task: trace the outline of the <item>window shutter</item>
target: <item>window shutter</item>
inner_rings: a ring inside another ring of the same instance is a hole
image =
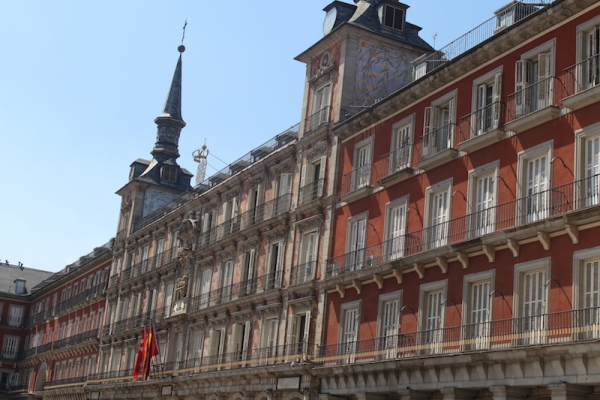
[[[550,53],[542,53],[538,55],[538,98],[538,107],[541,108],[546,107],[552,104],[553,87],[553,83],[550,77],[550,69],[551,65],[550,60]]]
[[[324,185],[325,172],[326,164],[326,160],[327,160],[326,156],[322,156],[320,160],[319,171],[319,175],[318,179],[319,179],[317,191],[317,197],[322,197],[323,193]]]
[[[502,73],[496,74],[494,79],[493,96],[493,127],[494,129],[499,127],[500,120],[501,116],[501,103],[502,81]]]
[[[477,87],[477,117],[475,129],[472,131],[476,135],[480,135],[485,132],[485,126],[486,116],[488,112],[486,108],[487,104],[486,105],[487,84],[482,84]]]
[[[289,349],[291,354],[295,354],[297,346],[294,346],[299,343],[298,336],[298,328],[299,316],[295,315],[290,315],[290,328],[288,338]]]
[[[600,293],[598,281],[599,266],[600,262],[597,260],[585,262],[585,279],[584,286],[585,290],[584,295],[584,301],[583,308],[594,308],[600,306],[599,297],[600,297]]]
[[[311,322],[311,313],[309,310],[305,315],[305,321],[304,332],[301,332],[302,336],[303,334],[302,341],[304,344],[304,349],[308,349],[309,338]]]
[[[516,106],[515,112],[517,117],[524,113],[523,105],[525,96],[524,91],[526,82],[525,77],[525,62],[522,60],[517,60],[515,66],[515,108]]]
[[[279,196],[283,196],[289,194],[291,191],[291,186],[292,174],[290,173],[282,173],[280,177],[280,179]]]

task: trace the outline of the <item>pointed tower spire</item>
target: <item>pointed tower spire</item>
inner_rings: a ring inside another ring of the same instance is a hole
[[[185,50],[185,46],[181,45],[177,48],[180,53],[169,91],[163,111],[155,120],[157,127],[157,137],[155,145],[151,153],[157,161],[163,162],[170,158],[174,160],[179,157],[178,146],[178,142],[181,130],[186,125],[181,116],[181,96],[182,74],[182,54]]]

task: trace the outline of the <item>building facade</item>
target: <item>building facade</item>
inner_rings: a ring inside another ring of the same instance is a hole
[[[220,400],[435,399],[596,398],[600,381],[598,362],[600,270],[599,211],[600,129],[597,100],[600,89],[600,2],[591,0],[523,1],[508,3],[487,21],[443,49],[435,50],[418,36],[420,28],[408,22],[409,6],[394,0],[359,0],[351,4],[335,1],[325,8],[324,37],[296,58],[307,65],[301,121],[192,188],[191,174],[177,164],[179,136],[186,125],[181,114],[182,53],[179,57],[163,113],[156,118],[157,136],[151,159],[133,161],[128,181],[117,193],[122,199],[116,238],[110,252],[38,290],[32,297],[22,365],[29,393],[49,399],[112,399],[129,397]],[[105,294],[46,319],[58,296],[76,284],[91,291],[88,277],[108,270]],[[160,354],[154,357],[149,381],[132,379],[139,341],[146,329],[155,330]],[[73,325],[79,333],[94,329],[99,338],[73,346],[56,346],[57,340],[73,337]],[[103,308],[105,324],[85,323]]]

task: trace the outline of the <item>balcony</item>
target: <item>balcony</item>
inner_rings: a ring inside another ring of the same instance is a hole
[[[564,70],[563,76],[565,93],[562,101],[563,105],[573,111],[597,102],[600,95],[600,55],[596,55]]]
[[[291,205],[291,194],[287,194],[265,203],[261,204],[214,227],[200,234],[200,238],[198,244],[201,249],[229,236],[267,221],[289,212]]]
[[[412,176],[414,171],[412,167],[412,143],[408,143],[403,146],[381,157],[380,168],[380,175],[379,184],[386,186],[390,186],[400,182]]]
[[[128,331],[137,329],[144,326],[147,326],[154,323],[163,321],[170,316],[171,306],[165,306],[165,307],[147,312],[141,314],[133,317],[121,320],[104,325],[102,334],[105,336],[122,333]]]
[[[573,343],[588,341],[597,341],[600,336],[600,309],[590,309],[574,310],[516,318],[470,324],[438,329],[409,332],[364,340],[320,346],[314,362],[321,362],[326,366],[368,363],[380,361],[404,359],[435,355],[454,354],[527,347],[539,345]]]
[[[120,283],[126,282],[149,271],[160,267],[176,259],[178,247],[171,248],[145,260],[143,260],[122,271],[121,276]],[[111,276],[111,287],[113,287],[116,280],[112,281],[114,276]]]
[[[328,259],[325,275],[325,279],[369,268],[444,247],[482,238],[493,233],[522,227],[549,219],[568,215],[572,213],[600,206],[600,174],[562,185],[463,216],[366,247]]]
[[[454,123],[449,123],[423,135],[420,139],[419,147],[420,153],[420,158],[417,163],[417,167],[427,170],[451,161],[458,156],[458,151],[455,147],[454,143],[455,137],[455,129],[456,127]]]
[[[299,195],[298,205],[301,206],[323,197],[324,183],[324,179],[319,179],[304,186],[300,188]]]
[[[508,99],[505,125],[506,129],[516,133],[520,133],[549,121],[558,117],[560,113],[559,99],[563,90],[559,90],[561,82],[554,77],[549,77],[527,87],[510,95]]]
[[[86,332],[82,333],[66,338],[54,342],[54,350],[60,349],[67,346],[71,346],[82,343],[96,340],[98,337],[98,329],[93,329]]]
[[[308,117],[305,121],[305,134],[312,133],[316,131],[320,128],[329,125],[331,119],[330,118],[331,106],[327,106]]]
[[[189,313],[195,312],[206,308],[219,305],[231,301],[242,299],[254,295],[280,289],[282,287],[281,280],[281,271],[271,273],[242,281],[237,283],[216,289],[209,292],[197,295],[191,299],[191,303],[189,307]]]
[[[458,145],[458,150],[470,153],[479,150],[498,142],[504,138],[505,133],[502,128],[505,105],[500,102],[495,102],[468,115],[461,118],[460,123],[460,142]]]
[[[60,388],[68,386],[83,386],[86,381],[87,381],[88,377],[84,376],[77,377],[67,378],[63,379],[50,381],[44,384],[44,390],[51,389]]]
[[[307,282],[311,282],[314,278],[316,269],[318,264],[317,261],[311,261],[300,265],[296,265],[292,267],[291,271],[290,282],[290,286],[302,284]]]
[[[371,178],[372,164],[368,163],[353,170],[342,177],[341,198],[340,200],[344,202],[352,202],[365,197],[372,193],[373,186],[372,188]]]

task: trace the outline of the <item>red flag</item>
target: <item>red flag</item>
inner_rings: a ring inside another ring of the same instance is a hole
[[[159,353],[156,339],[156,335],[153,327],[149,327],[146,339],[146,355],[145,359],[143,379],[148,380],[150,373],[150,364],[151,358]]]
[[[145,358],[147,339],[147,335],[146,328],[144,327],[138,349],[138,351],[134,368],[133,378],[138,380],[140,372],[143,372],[143,369]]]

